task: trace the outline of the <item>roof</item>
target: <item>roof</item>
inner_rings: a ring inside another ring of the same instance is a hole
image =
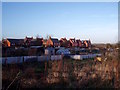
[[[59,40],[67,41],[67,39],[66,38],[62,38]]]
[[[36,38],[36,40],[43,40],[43,38]]]
[[[83,44],[85,41],[88,43],[90,43],[90,40],[85,40],[81,40]]]
[[[25,41],[29,41],[29,43],[32,39],[33,41],[33,37],[25,37],[24,41],[27,42]]]
[[[77,39],[76,42],[81,42],[81,40],[79,39]]]
[[[91,43],[90,40],[85,40],[84,39],[84,43],[86,41],[87,43]]]
[[[63,44],[68,44],[69,41],[65,38],[61,38],[60,41],[61,44],[65,43]]]
[[[58,39],[54,38],[51,38],[51,40],[55,43],[59,43]]]
[[[19,43],[24,41],[24,39],[12,39],[8,38],[7,40],[11,41],[9,42],[12,43]]]
[[[70,38],[70,41],[75,42],[76,42],[75,37],[74,39]]]
[[[42,45],[43,41],[43,39],[41,38],[37,39],[39,38],[35,39],[32,39],[30,43],[32,44],[30,45],[36,45],[34,46],[38,45]]]
[[[26,37],[28,36],[24,37],[28,39],[33,39],[33,37]]]
[[[36,39],[32,39],[31,42],[34,41],[32,42],[36,41]]]

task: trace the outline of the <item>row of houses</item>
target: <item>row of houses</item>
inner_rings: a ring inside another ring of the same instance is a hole
[[[72,47],[76,47],[87,48],[91,47],[91,41],[89,40],[83,40],[72,38],[71,37],[68,41],[66,38],[61,38],[59,41],[57,38],[53,38],[49,37],[49,39],[38,38],[38,36],[35,40],[33,37],[25,37],[25,39],[13,39],[9,38],[5,39],[2,40],[2,46],[5,47],[17,47],[22,46],[26,47],[33,46],[38,46],[51,47],[49,46],[54,47],[67,47],[65,48]]]

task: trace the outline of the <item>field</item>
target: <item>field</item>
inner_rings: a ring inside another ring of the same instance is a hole
[[[63,58],[62,60],[58,60],[52,61],[51,60],[42,62],[27,62],[20,64],[3,65],[2,68],[2,89],[4,90],[13,88],[17,90],[20,90],[24,88],[120,88],[120,71],[119,52],[118,54],[119,51],[114,48],[112,51],[106,51],[104,56],[104,51],[101,51],[102,54],[101,59],[102,57],[102,61],[96,61],[96,59],[77,60],[73,60],[68,58]],[[99,47],[100,48],[102,49],[103,48]]]
[[[2,70],[2,86],[3,90],[7,88],[9,89],[11,88],[15,88],[16,90],[24,88],[47,88],[45,87],[54,88],[95,88],[120,88],[120,83],[119,85],[120,77],[119,79],[120,72],[117,70],[120,70],[120,65],[118,65],[118,61],[117,60],[113,60],[101,62],[96,62],[93,60],[86,60],[82,61],[76,60],[65,59],[57,61],[41,62],[35,62],[27,63],[16,65],[11,65],[3,66]],[[17,74],[19,74],[16,79],[15,78]]]

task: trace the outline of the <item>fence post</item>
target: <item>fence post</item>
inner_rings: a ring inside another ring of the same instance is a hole
[[[61,71],[63,68],[62,69],[63,66],[63,58],[61,58]],[[63,53],[61,56],[63,57]]]
[[[23,57],[23,64],[24,62],[24,55]]]
[[[5,65],[7,65],[7,57],[5,57]]]
[[[45,73],[47,70],[47,62],[45,60]]]

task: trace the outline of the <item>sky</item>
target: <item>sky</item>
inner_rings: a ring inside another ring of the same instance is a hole
[[[2,7],[2,37],[5,38],[25,38],[25,36],[31,36],[35,37],[38,35],[41,37],[46,38],[47,35],[50,35],[59,39],[62,37],[66,37],[67,39],[71,38],[82,39],[80,40],[90,39],[92,43],[116,43],[118,40],[118,3],[116,2],[102,2],[104,3],[96,2],[81,2],[77,3],[73,2],[58,2],[35,2],[37,3],[31,2],[23,2],[19,3],[11,2],[3,2]]]

